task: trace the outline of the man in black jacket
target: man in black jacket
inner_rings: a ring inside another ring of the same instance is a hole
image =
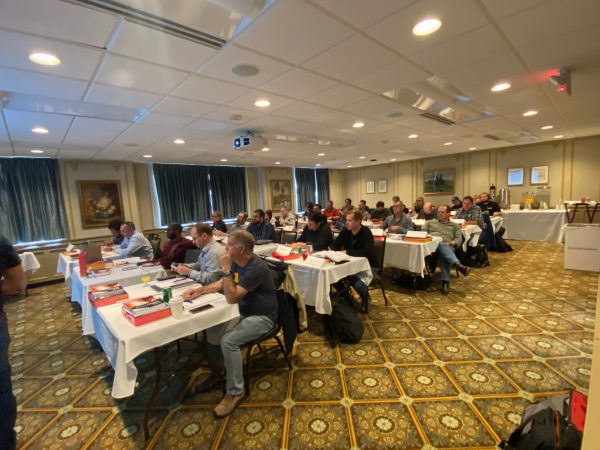
[[[292,246],[293,248],[301,247],[305,248],[307,243],[311,243],[314,251],[327,250],[333,241],[333,235],[331,229],[326,222],[326,218],[320,213],[316,212],[312,212],[308,218],[308,222],[299,238],[297,243]]]
[[[332,249],[338,251],[345,250],[348,255],[353,256],[366,257],[369,261],[373,275],[377,275],[377,264],[374,243],[374,239],[371,230],[367,227],[361,224],[363,217],[360,212],[355,211],[346,215],[346,228],[342,230],[332,245]],[[351,276],[347,279],[360,295],[363,312],[368,312],[369,301],[368,286],[356,276]],[[342,286],[339,284],[333,284],[337,288]]]

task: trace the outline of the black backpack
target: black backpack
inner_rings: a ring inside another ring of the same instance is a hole
[[[488,252],[485,244],[479,244],[474,247],[469,246],[467,250],[465,265],[472,267],[479,268],[489,266]]]
[[[364,326],[354,306],[337,293],[331,293],[330,295],[332,306],[332,312],[330,316],[324,314],[325,330],[325,335],[329,343],[332,348],[336,346],[338,342],[351,344],[358,343],[361,339],[364,332]]]

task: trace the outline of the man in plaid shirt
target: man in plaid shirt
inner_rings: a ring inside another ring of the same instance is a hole
[[[466,225],[478,225],[483,231],[486,227],[486,224],[484,223],[481,210],[478,206],[474,205],[474,199],[470,196],[465,196],[463,199],[463,207],[457,210],[455,217],[455,219],[464,219]]]

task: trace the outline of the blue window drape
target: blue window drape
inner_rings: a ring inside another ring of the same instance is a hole
[[[317,190],[318,201],[324,208],[326,203],[330,198],[330,191],[329,174],[329,170],[325,168],[326,169],[315,169],[316,184]]]
[[[0,233],[12,242],[16,243],[69,238],[58,165],[57,160],[44,158],[0,158]]]
[[[160,209],[161,223],[165,225],[172,222],[187,223],[208,220],[210,214],[209,181],[208,177],[209,171],[208,166],[192,165],[164,164],[153,164],[153,170]]]
[[[297,195],[297,200],[296,207],[297,211],[303,211],[307,202],[315,202],[316,200],[315,196],[316,186],[315,174],[314,169],[302,168],[295,168],[294,171],[296,183]]]
[[[246,198],[246,180],[245,169],[241,167],[214,166],[210,168],[210,186],[212,193],[213,206],[215,210],[219,210],[223,215],[224,218],[231,218],[236,217],[237,213],[241,211],[245,211],[247,207]]]

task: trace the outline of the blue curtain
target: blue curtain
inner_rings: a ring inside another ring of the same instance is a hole
[[[314,169],[300,168],[295,168],[295,174],[297,193],[297,202],[296,207],[297,211],[303,211],[307,202],[315,202],[315,195],[316,185]]]
[[[0,232],[13,243],[46,240],[63,239],[68,237],[68,231],[59,173],[58,163],[55,159],[37,158],[0,158]]]
[[[214,166],[210,168],[210,183],[212,194],[213,206],[223,214],[223,218],[236,218],[238,211],[244,211],[247,209],[246,194],[246,182],[245,169],[242,167],[234,167]]]
[[[209,220],[210,215],[209,184],[208,176],[209,172],[208,166],[192,165],[162,164],[153,164],[153,170],[160,209],[161,223],[165,225],[172,222],[187,223]]]
[[[315,169],[316,184],[318,196],[318,201],[324,208],[326,203],[330,198],[329,169]]]

